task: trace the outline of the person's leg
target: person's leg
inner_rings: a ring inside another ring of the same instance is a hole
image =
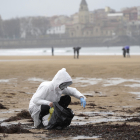
[[[58,103],[59,105],[63,107],[63,108],[69,112],[71,112],[71,109],[67,108],[71,101],[71,97],[68,95],[63,95],[65,96],[61,96],[60,101]],[[68,125],[69,127],[69,123],[70,124],[73,117],[71,119],[70,116],[71,118],[71,114],[67,119],[63,121],[62,119],[61,124],[59,123],[57,124],[55,129],[60,130],[61,130],[67,127]]]
[[[60,106],[64,107],[62,108],[67,108],[70,103],[71,103],[71,97],[68,95],[64,95],[66,96],[61,96],[60,101],[58,102]]]
[[[75,50],[74,52],[74,59],[75,57]]]
[[[128,49],[128,55],[130,58],[130,53]]]
[[[41,111],[39,117],[39,118],[42,122],[42,118],[46,115],[50,113],[49,112],[50,106],[46,105],[41,105]]]
[[[124,52],[124,57],[126,57],[126,52]]]
[[[79,57],[79,51],[77,49],[77,60]]]
[[[38,129],[43,128],[44,128],[44,125],[45,127],[48,123],[48,119],[50,106],[46,105],[41,105],[41,111],[39,115],[39,120],[40,118],[41,122],[37,128],[40,128]]]

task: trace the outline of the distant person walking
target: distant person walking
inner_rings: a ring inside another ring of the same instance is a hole
[[[74,58],[76,58],[76,56],[75,56],[77,52],[77,59],[79,59],[79,50],[82,48],[78,46],[79,47],[73,47],[74,53]]]
[[[52,46],[52,56],[54,56],[54,48]]]
[[[126,51],[125,47],[122,48],[123,54],[123,56],[126,57]]]
[[[81,48],[82,47],[77,47],[77,60],[79,57],[79,51]]]
[[[130,48],[131,47],[127,46],[124,48],[126,49],[127,57],[130,57]]]
[[[74,59],[77,57],[75,56],[76,54],[76,47],[73,47],[74,55]]]

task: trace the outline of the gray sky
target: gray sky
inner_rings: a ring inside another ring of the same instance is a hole
[[[0,14],[2,18],[3,19],[7,19],[19,17],[32,16],[45,16],[62,15],[67,15],[69,16],[79,11],[79,5],[81,1],[82,0],[0,0]],[[92,11],[96,9],[103,8],[104,8],[107,6],[108,6],[118,11],[122,8],[127,7],[140,6],[140,0],[86,0],[88,4],[89,10]]]

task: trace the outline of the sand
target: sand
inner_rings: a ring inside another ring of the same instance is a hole
[[[68,106],[77,114],[80,112],[97,111],[102,111],[111,112],[119,110],[120,115],[124,115],[123,110],[133,110],[140,106],[140,100],[137,100],[137,95],[129,93],[132,92],[140,92],[140,86],[136,87],[124,86],[127,85],[139,84],[135,81],[131,82],[128,79],[140,80],[140,56],[132,56],[129,58],[124,58],[121,56],[82,56],[78,59],[74,59],[73,56],[0,56],[0,80],[4,80],[9,79],[9,82],[0,82],[0,103],[9,108],[9,110],[15,110],[11,113],[1,113],[0,118],[7,118],[17,114],[18,110],[28,109],[29,102],[32,96],[32,93],[34,93],[41,82],[42,81],[29,81],[29,78],[39,78],[43,80],[51,80],[57,72],[59,70],[62,68],[66,68],[68,73],[71,75],[72,79],[76,79],[78,77],[85,79],[96,78],[101,80],[96,85],[87,84],[81,87],[82,83],[73,83],[71,87],[76,87],[81,93],[86,94],[92,94],[94,97],[87,96],[87,104],[93,103],[97,106],[94,108],[90,108],[87,106],[84,110],[80,105],[79,100],[72,97],[72,102],[79,102],[79,105],[72,105]],[[38,139],[32,134],[8,134],[7,140],[16,139],[20,140],[27,139]],[[104,81],[112,78],[120,78],[128,80],[122,83],[115,85],[108,86],[104,86]],[[31,130],[34,131],[44,131],[42,130]],[[4,138],[0,134],[0,138]],[[0,110],[1,112],[6,110]]]

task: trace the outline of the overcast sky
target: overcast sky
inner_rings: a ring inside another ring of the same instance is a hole
[[[0,0],[0,14],[3,20],[4,19],[9,19],[18,17],[33,16],[45,16],[62,15],[67,15],[69,16],[79,11],[79,5],[81,1],[82,0]],[[96,9],[103,8],[104,8],[107,6],[108,6],[118,11],[122,8],[127,7],[140,6],[140,0],[86,0],[88,4],[89,10],[92,11]]]

